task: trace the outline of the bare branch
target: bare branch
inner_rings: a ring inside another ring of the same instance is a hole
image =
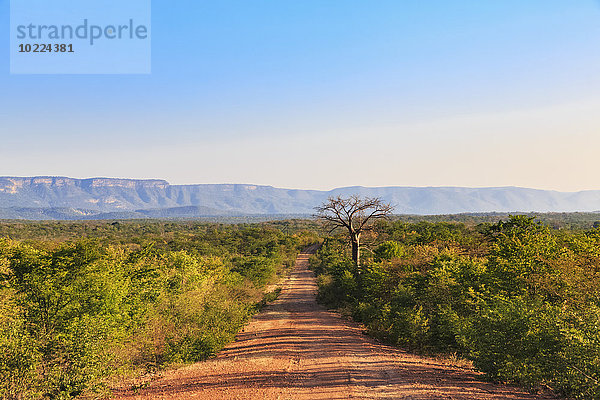
[[[358,195],[353,195],[348,198],[344,198],[340,196],[327,198],[329,199],[320,206],[315,207],[316,212],[315,217],[323,221],[331,227],[330,233],[339,228],[346,228],[348,232],[351,243],[353,243],[353,258],[358,266],[359,260],[359,252],[360,236],[363,231],[370,230],[374,221],[380,219],[388,217],[393,211],[393,206],[379,198],[362,197]]]

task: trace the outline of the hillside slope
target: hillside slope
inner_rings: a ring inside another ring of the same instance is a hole
[[[260,214],[264,215],[283,214],[312,214],[314,207],[330,196],[358,194],[368,196],[379,196],[395,205],[397,214],[443,214],[473,212],[509,212],[518,211],[557,212],[600,211],[600,191],[560,192],[511,187],[488,188],[432,187],[381,187],[377,188],[355,187],[340,188],[329,191],[282,189],[269,186],[228,184],[171,185],[163,180],[142,180],[103,178],[77,179],[61,177],[0,177],[0,218],[51,219],[122,218],[190,218],[208,216]]]

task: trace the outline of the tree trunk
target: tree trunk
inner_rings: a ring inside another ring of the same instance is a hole
[[[352,258],[358,268],[360,264],[360,239],[358,235],[355,234],[351,236],[352,252]]]
[[[363,284],[362,279],[362,273],[360,265],[360,234],[353,233],[351,236],[352,254],[352,258],[354,262],[356,267],[355,272],[355,276],[356,282],[359,288],[362,288]]]

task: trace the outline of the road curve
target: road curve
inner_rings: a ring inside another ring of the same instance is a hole
[[[279,298],[254,319],[238,336],[236,341],[228,346],[214,359],[169,372],[137,393],[127,391],[115,392],[115,398],[141,399],[241,399],[257,400],[292,399],[442,399],[467,400],[500,399],[525,400],[550,398],[531,395],[512,387],[482,382],[473,370],[450,365],[442,361],[420,357],[389,346],[383,345],[364,335],[358,325],[318,305],[315,300],[317,286],[314,275],[308,268],[308,258],[317,248],[313,246],[298,256],[295,268],[285,285]]]

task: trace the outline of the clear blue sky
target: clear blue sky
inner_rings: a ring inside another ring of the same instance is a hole
[[[600,109],[600,3],[592,0],[413,1],[289,0],[152,1],[152,75],[9,75],[9,0],[0,0],[0,19],[4,34],[0,47],[3,61],[0,72],[0,175],[63,175],[76,177],[105,176],[166,179],[173,183],[249,183],[320,189],[351,185],[380,186],[384,185],[523,186],[564,190],[599,189]]]

